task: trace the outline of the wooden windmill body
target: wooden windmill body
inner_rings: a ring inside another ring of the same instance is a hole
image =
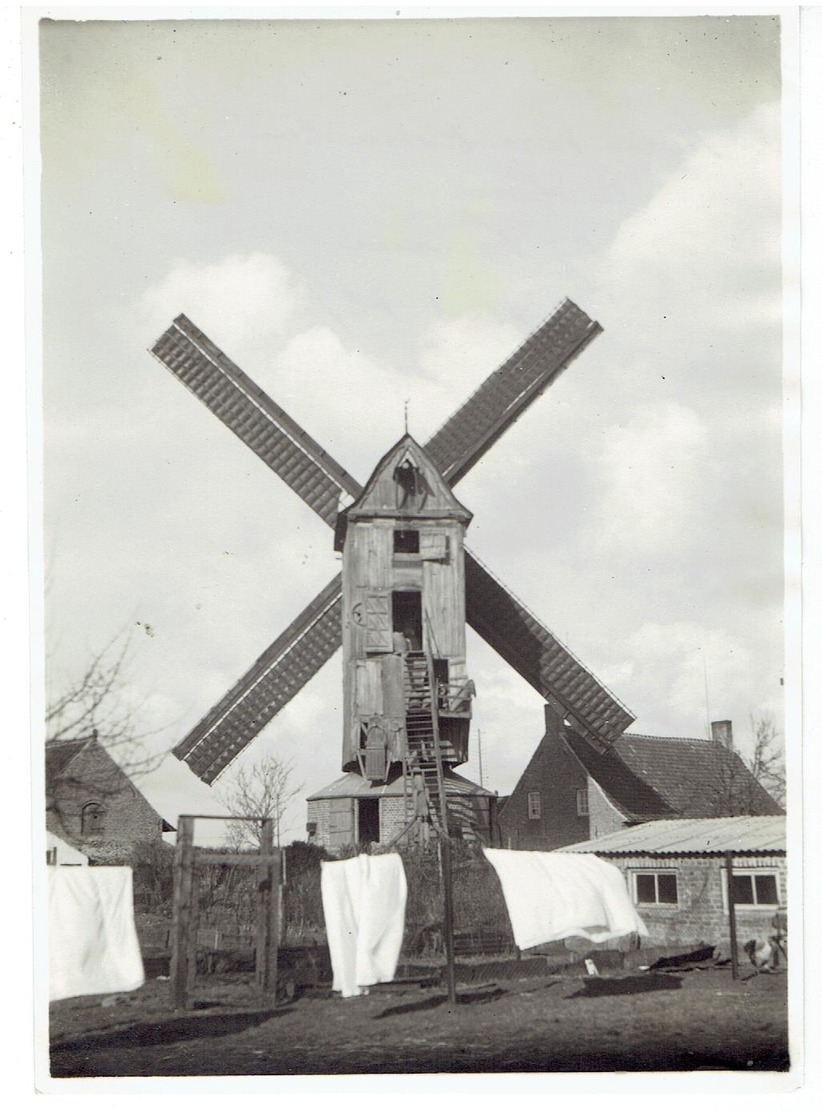
[[[385,842],[389,831],[416,819],[443,828],[453,811],[464,834],[471,830],[464,802],[487,817],[491,794],[452,772],[467,757],[473,688],[465,661],[466,620],[589,744],[604,750],[633,722],[633,716],[463,544],[471,514],[454,496],[452,487],[602,329],[567,299],[422,447],[407,433],[382,459],[363,488],[184,316],[178,317],[153,348],[152,352],[333,528],[343,568],[216,705],[189,731],[173,752],[207,783],[211,784],[343,644],[343,778],[309,799],[309,815],[332,847],[362,840],[364,826],[374,841]],[[394,816],[390,824],[375,822],[374,806],[355,806],[376,799],[381,810]]]

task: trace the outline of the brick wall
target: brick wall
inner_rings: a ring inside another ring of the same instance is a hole
[[[726,895],[724,857],[629,856],[603,855],[604,859],[618,866],[625,876],[630,894],[634,894],[632,875],[639,871],[672,871],[677,875],[677,905],[659,905],[637,904],[638,910],[650,933],[643,945],[652,946],[657,945],[691,947],[701,943],[718,945],[726,956],[729,952],[730,933]],[[736,913],[738,943],[740,947],[749,938],[763,939],[772,933],[771,921],[775,911],[774,907],[749,908],[737,906]],[[752,868],[776,873],[780,903],[786,904],[786,861],[784,856],[734,856],[734,871],[742,873]]]
[[[357,837],[356,830],[342,834],[332,829],[331,817],[332,805],[339,807],[341,801],[321,800],[307,801],[307,822],[316,824],[315,841],[334,852],[355,844]],[[403,797],[380,797],[379,801],[380,843],[384,845],[401,833],[407,822],[405,815],[405,803]],[[357,813],[356,800],[353,802],[355,822]]]
[[[587,776],[589,812],[588,831],[586,838],[594,838],[601,837],[614,831],[623,829],[625,825],[625,816],[614,807],[610,802],[594,779]]]
[[[501,844],[504,848],[547,851],[587,839],[589,835],[588,818],[577,814],[577,791],[588,788],[588,779],[584,770],[559,737],[562,721],[550,707],[545,707],[546,732],[510,797],[499,811],[499,824]],[[528,797],[530,792],[540,792],[540,818],[529,818]]]
[[[380,843],[385,845],[401,834],[408,822],[406,815],[405,801],[404,797],[383,797],[380,801]]]
[[[113,862],[128,860],[136,843],[162,840],[163,820],[145,798],[100,745],[92,743],[81,750],[50,786],[49,806],[47,812],[47,829],[59,835],[88,855],[92,862]],[[83,829],[84,808],[91,803],[97,803],[103,810],[100,832],[91,834]]]
[[[307,822],[316,824],[316,833],[313,839],[322,846],[330,846],[330,804],[328,800],[307,801]]]
[[[404,796],[385,796],[379,798],[380,846],[386,846],[403,833],[409,822]],[[328,800],[307,801],[307,822],[316,824],[315,840],[333,852],[352,844],[357,836],[347,837],[342,842],[333,833],[330,818],[332,802]],[[476,829],[486,837],[490,827],[489,804],[490,798],[471,798],[467,799],[467,806],[474,814]]]

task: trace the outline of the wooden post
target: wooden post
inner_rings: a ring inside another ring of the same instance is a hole
[[[433,738],[436,764],[437,786],[439,796],[441,837],[439,843],[440,866],[443,890],[443,920],[446,966],[446,977],[448,1000],[451,1004],[456,1003],[456,988],[454,940],[453,889],[451,846],[448,827],[448,811],[437,714],[439,703],[439,686],[435,676],[432,656],[429,649],[426,654],[431,691]]]
[[[726,862],[726,871],[730,940],[732,977],[735,981],[738,977],[737,931],[734,894],[733,889],[733,856],[731,852],[726,852],[725,858]]]
[[[444,937],[446,956],[446,973],[447,991],[449,1003],[456,1004],[456,987],[454,941],[453,892],[451,852],[451,844],[446,830],[439,843],[441,873],[442,877],[444,901]]]
[[[258,904],[255,972],[257,984],[265,997],[276,997],[278,956],[280,927],[280,903],[281,851],[274,847],[272,818],[267,818],[262,822],[260,845],[260,852],[264,859],[257,869],[258,893]]]
[[[196,919],[194,906],[194,849],[193,842],[194,816],[180,816],[175,851],[172,938],[170,973],[175,1008],[187,1009],[189,993],[193,986],[196,969]]]

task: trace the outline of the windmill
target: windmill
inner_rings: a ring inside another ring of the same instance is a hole
[[[445,818],[446,778],[466,756],[471,685],[464,671],[465,621],[591,745],[603,751],[623,733],[634,717],[463,544],[462,536],[471,516],[450,491],[602,329],[568,299],[482,384],[423,447],[406,434],[382,460],[364,488],[185,316],[178,316],[153,347],[151,352],[308,504],[335,533],[335,544],[343,552],[343,571],[325,587],[172,751],[210,785],[343,644],[345,683],[343,770],[369,783],[389,784],[401,764],[404,784],[415,783],[431,817]],[[354,522],[392,540],[386,573],[355,557],[351,531]],[[409,597],[438,578],[441,590],[459,601],[444,628],[434,629],[428,609]],[[381,700],[364,707],[362,691],[379,688]],[[395,642],[405,623],[412,635],[398,651]],[[376,680],[372,664],[377,654],[385,660]],[[402,668],[386,660],[397,651]],[[448,653],[437,643],[453,637]],[[416,581],[407,566],[419,566]]]

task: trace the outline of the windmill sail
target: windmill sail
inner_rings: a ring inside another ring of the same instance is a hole
[[[301,689],[333,654],[341,643],[341,579],[338,575],[291,624],[220,701],[186,736],[173,750],[175,756],[185,761],[201,779],[210,784],[267,724]]]
[[[567,298],[551,317],[530,336],[478,389],[427,443],[426,448],[445,478],[453,487],[510,426],[603,328]]]
[[[351,476],[338,464],[279,406],[212,343],[206,335],[181,314],[152,348],[152,353],[304,500],[333,529],[342,491],[355,497],[362,489]]]
[[[500,656],[539,692],[543,699],[556,702],[581,733],[595,742],[609,744],[614,742],[634,720],[634,716],[541,624],[537,618],[474,557],[466,550],[465,557],[467,621]]]

